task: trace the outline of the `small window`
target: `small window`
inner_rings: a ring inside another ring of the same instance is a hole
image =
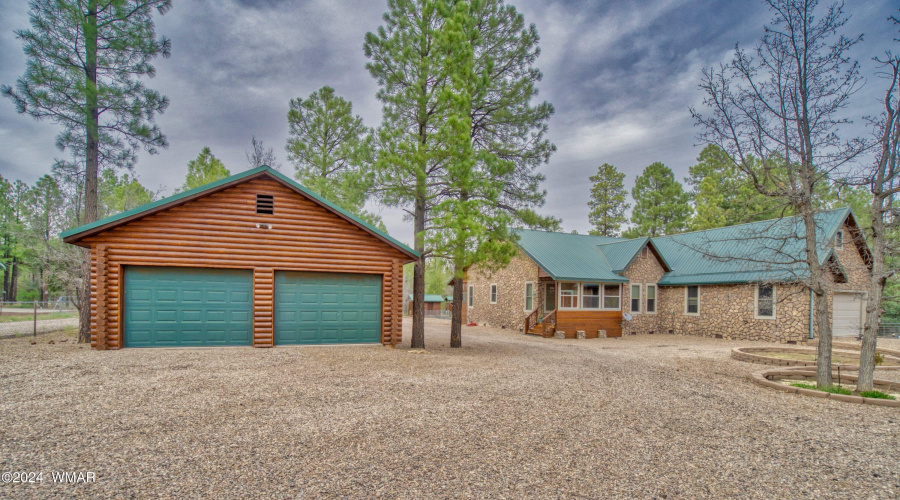
[[[468,289],[468,307],[473,307],[474,303],[474,286],[469,284]]]
[[[657,293],[657,286],[649,284],[646,287],[646,300],[645,311],[649,314],[656,313]]]
[[[534,308],[534,286],[533,282],[527,282],[525,285],[525,312],[531,312]]]
[[[603,286],[603,309],[616,310],[620,309],[620,293],[621,287],[617,284],[608,284]]]
[[[699,314],[699,286],[686,286],[686,297],[685,314],[695,315]]]
[[[585,283],[582,287],[582,307],[585,309],[600,309],[600,284],[595,284]]]
[[[578,307],[578,290],[579,286],[578,283],[560,283],[560,302],[559,304],[560,308],[574,309]]]
[[[773,285],[758,285],[756,288],[756,312],[755,317],[758,319],[775,319],[775,289]]]
[[[257,214],[274,214],[274,199],[273,195],[257,194],[256,205],[256,210]]]
[[[497,288],[497,284],[491,284],[490,287],[490,303],[492,304],[496,304],[497,302],[497,295],[498,293]]]
[[[632,313],[640,314],[641,294],[641,284],[632,284],[631,286],[630,309]]]
[[[834,246],[837,249],[842,249],[843,243],[843,232],[844,231],[840,230],[836,232]]]

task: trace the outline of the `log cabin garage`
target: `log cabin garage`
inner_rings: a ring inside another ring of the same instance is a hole
[[[414,251],[271,168],[261,167],[62,233],[64,242],[91,249],[91,346],[97,349],[117,349],[125,347],[277,346],[303,344],[397,344],[401,341],[402,265],[418,258]]]

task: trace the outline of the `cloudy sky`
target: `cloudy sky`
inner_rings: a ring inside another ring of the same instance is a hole
[[[636,176],[653,161],[663,161],[682,179],[700,151],[688,107],[699,104],[703,96],[697,87],[702,69],[728,60],[736,42],[748,47],[757,40],[770,17],[762,1],[707,0],[637,1],[511,0],[528,22],[537,25],[542,53],[537,63],[544,75],[540,96],[555,105],[549,136],[559,149],[542,171],[546,176],[547,202],[542,211],[562,218],[565,230],[587,231],[588,178],[600,163],[610,163],[627,173],[626,188],[630,189]],[[381,120],[376,84],[366,70],[362,48],[364,33],[377,30],[387,3],[382,0],[175,0],[173,10],[157,19],[157,31],[172,39],[172,57],[156,61],[157,76],[147,83],[170,98],[170,108],[157,120],[171,145],[154,157],[143,152],[135,169],[143,184],[166,195],[183,182],[187,164],[206,145],[234,172],[246,169],[245,153],[253,135],[275,149],[287,174],[292,171],[283,153],[288,131],[286,116],[289,98],[304,97],[325,84],[353,102],[354,110],[372,127]],[[50,170],[53,159],[62,155],[53,148],[58,126],[17,114],[11,101],[0,99],[0,175],[30,182]],[[866,34],[853,55],[861,60],[868,83],[854,98],[854,115],[878,113],[880,86],[869,58],[888,48],[895,31],[885,19],[897,10],[895,0],[853,0],[846,3],[852,16],[848,32]],[[27,28],[27,1],[0,0],[0,83],[11,85],[24,72],[25,58],[12,30]],[[396,209],[378,208],[391,234],[408,242],[413,232]]]

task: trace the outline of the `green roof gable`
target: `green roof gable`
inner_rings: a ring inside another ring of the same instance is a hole
[[[190,190],[167,197],[103,219],[62,232],[60,236],[68,243],[74,243],[83,238],[165,209],[184,204],[192,200],[247,181],[265,176],[272,178],[305,195],[309,198],[413,258],[419,258],[419,253],[364,221],[358,217],[301,185],[294,180],[267,166],[261,166],[213,182]]]
[[[805,252],[805,228],[801,217],[787,217],[776,219],[655,238],[651,239],[673,269],[660,280],[659,285],[712,284],[743,283],[767,281],[794,281],[808,277],[808,269],[803,260]],[[818,255],[821,263],[825,263],[834,253],[830,246],[834,236],[851,213],[847,207],[817,214],[815,218],[817,227]]]
[[[598,245],[624,240],[609,237],[529,230],[517,230],[519,247],[546,272],[556,280],[590,281],[603,282],[627,282],[626,278],[615,273],[603,253],[599,250]]]

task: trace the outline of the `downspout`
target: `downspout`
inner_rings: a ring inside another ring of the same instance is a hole
[[[812,290],[810,289],[809,293],[810,293],[809,319],[809,339],[814,339],[814,295]]]

